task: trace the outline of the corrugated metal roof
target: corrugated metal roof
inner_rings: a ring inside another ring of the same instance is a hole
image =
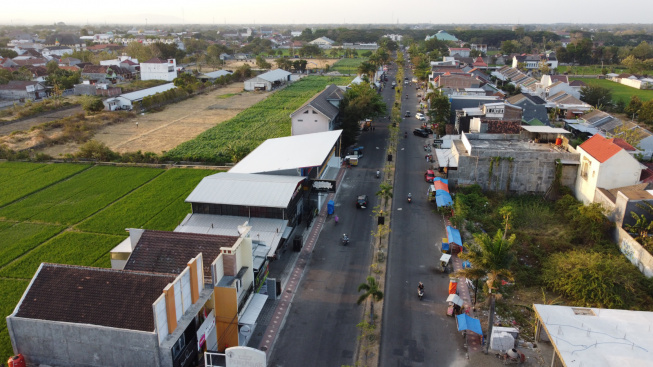
[[[328,157],[340,137],[342,130],[335,130],[333,131],[300,135],[266,140],[253,151],[231,169],[229,173],[261,173],[321,166]]]
[[[204,75],[209,78],[218,78],[225,75],[229,75],[233,73],[225,70],[218,70],[213,72],[205,73]]]
[[[275,69],[259,75],[258,74],[257,78],[260,78],[270,82],[274,82],[280,80],[287,80],[287,77],[292,74],[282,69]]]
[[[234,173],[222,172],[204,178],[185,200],[186,202],[197,203],[220,204],[280,208],[286,208],[296,190],[297,186],[304,178],[297,176],[288,176]]]
[[[530,132],[537,133],[548,133],[565,134],[569,134],[572,133],[562,128],[556,128],[548,126],[531,126],[521,125],[522,129],[523,129]]]
[[[167,91],[168,90],[176,88],[173,83],[168,83],[162,85],[133,92],[122,94],[117,97],[121,97],[132,101],[136,101],[144,98],[144,97]]]

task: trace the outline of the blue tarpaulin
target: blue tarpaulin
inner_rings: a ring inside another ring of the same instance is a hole
[[[436,190],[436,195],[435,200],[436,198],[436,204],[438,207],[451,206],[453,205],[453,201],[449,193],[444,190]]]
[[[449,250],[449,244],[447,243],[442,243],[442,251],[444,252],[448,252]]]
[[[483,334],[480,321],[477,319],[471,317],[466,314],[462,314],[455,316],[457,317],[458,331],[462,331],[467,330],[471,331],[479,335]]]
[[[447,185],[448,185],[448,179],[444,179],[439,177],[435,177],[433,181],[436,182],[436,181],[440,181]]]
[[[456,229],[450,226],[447,226],[446,229],[449,243],[453,243],[462,247],[463,245],[461,237],[459,230]]]

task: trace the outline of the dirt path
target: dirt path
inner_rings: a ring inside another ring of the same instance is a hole
[[[192,139],[204,131],[235,116],[243,110],[264,99],[271,94],[258,92],[243,92],[243,83],[234,83],[226,87],[168,106],[162,112],[150,113],[140,115],[124,123],[104,127],[95,134],[94,139],[104,143],[113,150],[120,153],[137,151],[137,150],[154,152],[158,154],[171,149],[183,142]],[[68,153],[75,153],[79,147],[76,143],[45,148],[43,152],[55,157]]]
[[[63,110],[55,111],[35,117],[31,118],[21,121],[8,124],[0,127],[0,136],[7,135],[14,131],[26,131],[35,126],[43,123],[70,116],[74,115],[78,113],[83,113],[81,106],[77,106],[72,108]]]

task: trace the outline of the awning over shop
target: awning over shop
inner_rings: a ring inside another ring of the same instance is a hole
[[[257,319],[263,308],[268,297],[267,295],[261,294],[253,294],[252,298],[242,316],[238,319],[239,324],[243,324],[252,325],[256,324]]]
[[[462,314],[455,316],[457,317],[458,331],[464,331],[466,330],[471,331],[479,335],[483,334],[480,321],[477,319],[471,317],[466,314]]]
[[[447,299],[447,302],[451,302],[457,305],[462,307],[464,302],[463,302],[462,298],[455,294],[450,294]]]
[[[456,229],[450,226],[447,226],[446,228],[449,244],[453,243],[462,247],[463,245],[461,237],[459,230]]]

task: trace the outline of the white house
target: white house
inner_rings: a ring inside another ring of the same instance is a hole
[[[158,58],[153,58],[145,62],[140,63],[141,80],[158,80],[173,81],[177,77],[177,73],[176,60],[174,59],[163,60]]]
[[[298,135],[322,132],[333,130],[336,124],[339,113],[339,108],[340,102],[344,97],[343,89],[333,84],[328,86],[321,92],[315,96],[304,105],[290,114],[291,120],[291,135]]]
[[[607,139],[597,134],[578,146],[576,150],[580,155],[580,168],[577,175],[575,187],[576,198],[586,204],[594,202],[596,188],[610,189],[637,184],[640,180],[642,168],[641,164],[627,152],[636,149],[622,139],[617,138]]]
[[[310,42],[308,42],[312,45],[317,45],[321,48],[331,48],[335,41],[332,40],[327,37],[320,37]]]
[[[449,52],[450,57],[451,56],[458,55],[461,57],[469,57],[470,55],[471,49],[469,48],[456,48],[450,47],[448,48]]]

